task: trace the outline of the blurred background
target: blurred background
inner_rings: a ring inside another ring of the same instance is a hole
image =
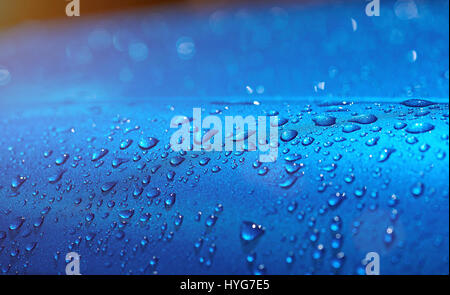
[[[0,5],[0,103],[39,103],[45,101],[108,101],[134,98],[155,101],[162,97],[173,99],[191,97],[205,101],[234,97],[256,100],[305,100],[342,99],[403,101],[405,97],[424,97],[447,103],[449,90],[448,51],[449,34],[448,1],[404,0],[385,0],[380,2],[380,17],[368,17],[365,12],[368,1],[360,0],[336,1],[225,1],[183,0],[157,1],[81,0],[81,17],[67,17],[64,10],[69,1],[59,0],[34,1],[30,0],[7,1],[3,0]]]

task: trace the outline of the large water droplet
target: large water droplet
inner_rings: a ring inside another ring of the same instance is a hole
[[[104,183],[101,187],[102,192],[108,192],[110,191],[116,186],[117,182],[113,181],[112,182],[108,182]]]
[[[406,123],[402,122],[397,122],[394,124],[394,128],[397,130],[400,130],[406,127],[407,125]]]
[[[146,194],[148,198],[154,198],[158,197],[161,193],[161,190],[159,188],[155,187],[153,187],[148,190],[147,194]]]
[[[91,161],[97,161],[102,158],[107,154],[108,154],[109,150],[103,148],[99,150],[94,152],[92,155]]]
[[[361,124],[370,124],[376,122],[378,118],[375,115],[369,114],[365,115],[361,115],[355,116],[347,121]]]
[[[401,103],[401,104],[409,107],[425,107],[436,104],[430,101],[419,99],[410,99],[402,102]]]
[[[411,192],[414,197],[418,197],[422,195],[424,190],[424,184],[421,182],[416,182],[411,188]]]
[[[277,117],[277,119],[270,123],[271,125],[271,126],[275,127],[279,127],[285,125],[288,121],[288,119],[281,117]]]
[[[157,145],[159,141],[158,139],[152,137],[148,138],[144,138],[146,137],[140,139],[139,144],[138,144],[141,149],[146,150],[150,149]]]
[[[53,175],[48,178],[49,183],[53,184],[56,183],[61,180],[62,177],[67,170],[68,169],[62,169],[58,171]]]
[[[296,130],[284,130],[281,134],[280,139],[285,142],[289,142],[290,141],[296,137],[298,133]]]
[[[290,188],[297,180],[297,177],[296,176],[292,176],[288,178],[284,181],[279,184],[280,187],[286,189]]]
[[[176,194],[174,193],[169,194],[166,198],[165,197],[164,204],[166,208],[170,208],[175,204],[176,198]]]
[[[358,125],[354,124],[347,124],[343,126],[342,131],[346,133],[350,133],[361,129],[362,128]]]
[[[380,154],[377,161],[379,162],[383,162],[387,161],[392,153],[396,151],[395,149],[391,148],[385,148]]]
[[[314,142],[314,138],[310,136],[305,137],[302,141],[302,145],[307,146],[313,143]]]
[[[122,210],[119,212],[119,216],[124,219],[128,219],[132,217],[134,214],[134,209],[124,209],[126,210]]]
[[[120,144],[120,149],[124,150],[128,148],[133,142],[133,140],[131,139],[127,139],[123,140]]]

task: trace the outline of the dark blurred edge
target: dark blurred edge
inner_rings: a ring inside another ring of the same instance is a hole
[[[256,5],[269,2],[275,5],[282,2],[298,2],[296,3],[324,1],[325,0],[295,0],[293,1],[285,0],[189,0],[80,0],[81,17],[99,13],[114,12],[126,10],[166,6],[166,7],[175,6],[183,6],[197,8],[214,5],[223,6],[235,4],[244,2],[251,5]],[[70,0],[0,0],[0,30],[26,22],[66,18],[65,9]]]

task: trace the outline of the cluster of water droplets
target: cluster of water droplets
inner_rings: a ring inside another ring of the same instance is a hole
[[[179,261],[196,259],[204,270],[220,267],[218,252],[231,250],[234,255],[242,255],[242,267],[255,275],[282,271],[274,262],[281,259],[287,268],[299,273],[339,273],[350,260],[352,264],[346,272],[358,272],[357,259],[345,251],[352,248],[351,241],[364,234],[362,214],[389,214],[389,219],[383,224],[375,225],[377,239],[381,239],[385,252],[408,240],[397,238],[397,226],[404,198],[409,202],[427,202],[431,195],[439,194],[427,177],[436,166],[444,169],[448,148],[448,105],[442,105],[423,100],[407,100],[400,104],[368,104],[336,103],[317,105],[286,105],[278,110],[254,105],[253,114],[279,117],[273,125],[279,129],[278,158],[277,162],[261,163],[258,158],[259,152],[239,151],[176,151],[171,150],[167,118],[156,115],[152,118],[114,115],[109,121],[101,122],[92,117],[83,122],[41,128],[42,124],[19,132],[15,140],[2,138],[2,144],[9,148],[0,158],[7,165],[0,167],[10,183],[0,183],[0,194],[8,199],[1,212],[0,253],[9,259],[0,259],[1,271],[22,273],[37,262],[28,254],[53,247],[51,271],[59,272],[66,252],[79,251],[103,261],[105,268],[124,273],[158,273],[170,259],[162,250],[176,241],[187,245],[182,253],[173,253]],[[245,112],[246,105],[213,106],[210,113],[222,116]],[[408,178],[397,169],[404,169],[404,162],[416,164]],[[302,266],[296,262],[305,259],[318,262]],[[274,239],[280,239],[282,244],[270,250]],[[39,140],[39,145],[33,145],[26,137]],[[239,137],[243,130],[236,130],[233,138]],[[256,134],[244,134],[243,141]],[[431,158],[433,165],[421,165]],[[58,239],[53,246],[47,242],[52,239]],[[2,127],[11,122],[7,119],[2,122]],[[91,110],[93,114],[99,111],[98,107]],[[106,107],[102,112],[111,113]]]

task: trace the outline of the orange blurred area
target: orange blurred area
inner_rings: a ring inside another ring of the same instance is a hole
[[[69,0],[0,0],[0,29],[20,24],[25,22],[38,21],[62,18],[66,17],[65,10],[66,6],[72,1]],[[81,16],[99,13],[115,12],[124,10],[137,9],[148,7],[155,7],[181,5],[195,7],[199,7],[213,3],[218,5],[238,1],[232,0],[225,1],[187,0],[79,0],[80,6]]]

